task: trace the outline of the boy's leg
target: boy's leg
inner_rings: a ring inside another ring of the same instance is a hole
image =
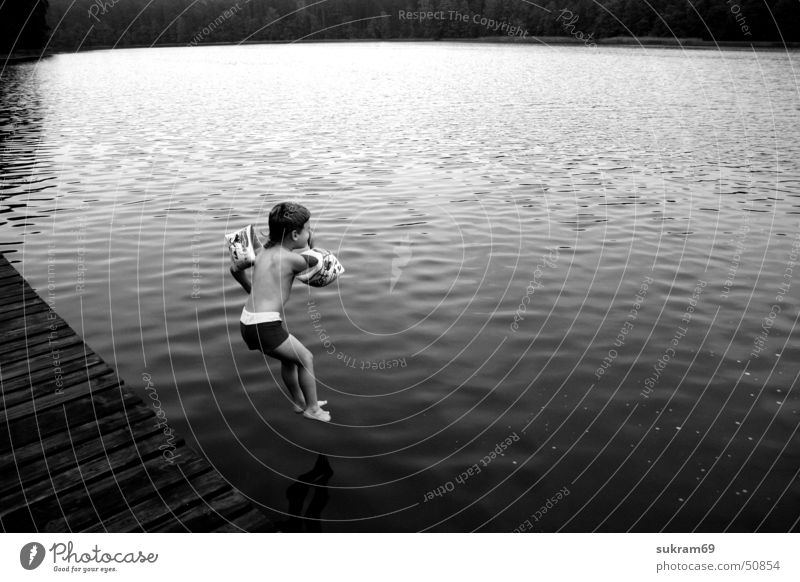
[[[300,389],[305,399],[305,413],[316,416],[323,412],[320,408],[318,403],[313,364],[313,355],[296,337],[290,334],[288,339],[268,354],[281,360],[287,360],[297,365],[297,377]]]
[[[298,367],[296,363],[286,359],[281,359],[281,373],[283,381],[286,386],[295,405],[305,408],[305,400],[299,384],[298,375]]]
[[[299,384],[298,373],[298,364],[285,359],[281,360],[281,374],[284,382],[289,392],[293,402],[293,408],[296,413],[302,413],[306,408],[306,402]],[[321,400],[317,403],[321,406],[328,404],[326,400]]]

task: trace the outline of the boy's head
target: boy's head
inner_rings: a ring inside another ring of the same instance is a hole
[[[269,227],[269,237],[270,245],[280,245],[288,238],[300,246],[305,246],[310,238],[310,232],[306,232],[306,224],[310,218],[310,213],[307,208],[299,204],[292,202],[285,202],[275,205],[269,215],[268,223]]]

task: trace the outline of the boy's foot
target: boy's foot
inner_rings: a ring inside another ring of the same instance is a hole
[[[319,408],[314,411],[308,410],[304,410],[302,413],[303,417],[313,420],[317,420],[323,422],[330,422],[331,416],[329,412]]]
[[[300,405],[294,402],[293,407],[294,412],[299,414],[303,412],[305,409],[304,405]],[[318,406],[322,406],[326,405],[328,401],[326,400],[320,400],[322,401],[318,401]]]

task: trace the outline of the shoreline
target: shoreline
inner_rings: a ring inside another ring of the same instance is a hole
[[[567,36],[532,36],[526,37],[490,36],[488,37],[431,39],[427,38],[355,39],[332,39],[292,41],[248,41],[243,43],[231,42],[211,42],[194,45],[187,43],[166,43],[154,45],[95,46],[82,48],[78,51],[58,50],[30,50],[20,51],[9,54],[0,54],[0,62],[7,64],[23,63],[59,54],[71,54],[101,50],[111,50],[153,48],[172,48],[181,47],[194,48],[208,46],[232,46],[274,44],[357,43],[415,43],[426,42],[449,43],[538,45],[573,46],[587,46],[584,41]],[[800,50],[800,42],[754,41],[708,41],[696,38],[652,37],[611,37],[592,41],[599,47],[654,48],[704,49],[731,50]]]

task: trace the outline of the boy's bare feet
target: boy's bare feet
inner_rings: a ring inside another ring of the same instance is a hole
[[[331,416],[329,412],[321,409],[320,407],[315,410],[304,410],[302,413],[303,417],[313,420],[317,420],[323,422],[330,422]]]
[[[305,402],[299,404],[294,402],[293,407],[293,411],[298,414],[302,413],[305,409]],[[318,406],[322,406],[326,405],[328,401],[326,400],[320,400],[322,401],[318,401]]]

